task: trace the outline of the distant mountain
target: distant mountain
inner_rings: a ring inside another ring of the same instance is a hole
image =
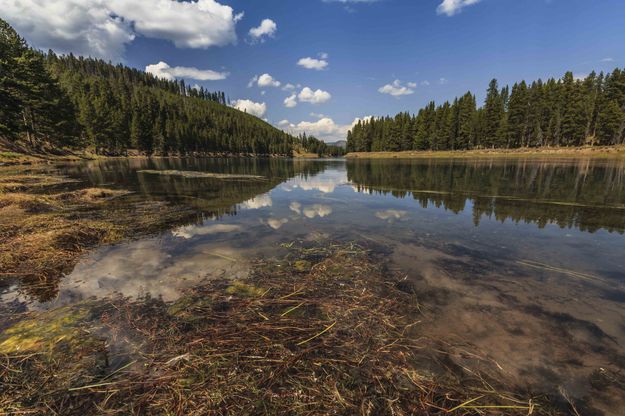
[[[340,140],[335,142],[331,142],[325,143],[329,146],[334,146],[342,148],[346,148],[347,144],[347,141],[345,140]]]

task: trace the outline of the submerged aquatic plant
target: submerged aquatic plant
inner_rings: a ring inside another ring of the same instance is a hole
[[[248,280],[212,280],[195,287],[173,304],[150,298],[134,300],[120,298],[98,301],[80,326],[74,324],[72,308],[44,314],[31,314],[4,332],[10,337],[37,320],[63,322],[65,313],[71,318],[63,333],[79,328],[86,334],[85,340],[99,340],[105,346],[106,365],[102,365],[102,350],[72,342],[72,348],[62,348],[61,343],[27,343],[22,350],[6,349],[1,351],[0,384],[0,411],[65,414],[269,414],[420,415],[443,414],[487,414],[495,411],[509,415],[551,414],[541,401],[528,395],[502,394],[506,386],[477,372],[451,368],[444,357],[432,352],[419,330],[420,314],[417,294],[400,290],[400,276],[394,276],[366,247],[351,243],[337,244],[327,242],[323,244],[287,243],[288,254],[280,260],[257,260]]]

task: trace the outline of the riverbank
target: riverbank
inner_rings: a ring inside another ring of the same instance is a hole
[[[392,152],[350,152],[345,157],[349,159],[401,159],[424,158],[467,158],[490,157],[596,157],[600,158],[617,157],[625,157],[625,145],[618,146],[596,146],[576,147],[572,148],[564,147],[524,148],[514,149],[483,149],[452,151],[414,151]]]

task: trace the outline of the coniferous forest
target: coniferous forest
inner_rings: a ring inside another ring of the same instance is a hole
[[[359,122],[348,134],[347,152],[429,150],[464,150],[468,149],[536,147],[547,146],[619,145],[625,141],[625,70],[616,69],[611,74],[592,73],[583,79],[576,79],[570,71],[560,79],[538,80],[528,85],[525,81],[500,88],[496,79],[492,80],[488,88],[484,105],[478,109],[475,95],[469,92],[453,101],[437,105],[432,101],[415,115],[405,112],[399,113],[394,117],[374,118]]]
[[[0,135],[10,141],[25,140],[33,150],[45,143],[57,147],[68,147],[76,149],[92,148],[98,154],[121,155],[133,148],[145,154],[187,154],[213,152],[290,155],[295,138],[260,119],[228,106],[223,92],[214,93],[186,86],[184,81],[167,81],[138,70],[93,59],[72,56],[58,56],[51,51],[45,54],[30,48],[8,23],[0,19]]]

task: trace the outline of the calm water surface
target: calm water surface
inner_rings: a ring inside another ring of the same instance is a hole
[[[245,277],[252,257],[281,255],[280,243],[296,240],[368,242],[386,252],[390,269],[404,274],[418,287],[424,338],[446,350],[455,364],[470,366],[475,355],[487,360],[502,376],[529,388],[540,388],[553,392],[562,387],[573,397],[586,399],[597,412],[616,414],[625,407],[625,174],[624,160],[459,160],[359,161],[138,159],[134,160],[110,160],[60,166],[55,169],[90,186],[130,189],[135,193],[116,203],[140,200],[163,200],[192,207],[195,213],[186,223],[155,236],[99,249],[85,257],[70,275],[64,277],[53,294],[32,293],[17,284],[3,288],[2,302],[21,302],[28,308],[43,309],[76,302],[92,297],[153,295],[173,302],[185,288],[209,277]],[[163,176],[138,172],[144,169],[167,169],[261,175],[263,180],[222,180]]]

